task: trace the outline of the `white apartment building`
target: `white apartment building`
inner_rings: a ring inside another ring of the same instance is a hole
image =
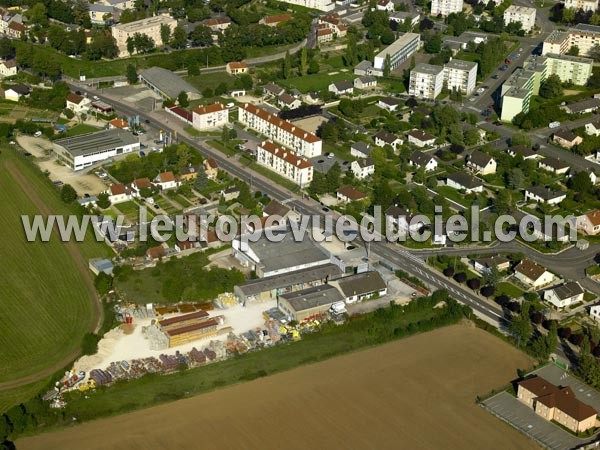
[[[555,74],[559,76],[562,82],[567,82],[569,81],[576,85],[586,85],[592,74],[593,64],[593,59],[585,58],[575,56],[555,54],[550,53],[546,55],[547,75],[548,76]]]
[[[393,70],[419,50],[420,44],[420,35],[415,33],[405,33],[394,42],[374,57],[374,75],[381,74],[385,66],[385,62],[388,54],[390,58],[390,69]]]
[[[281,144],[291,149],[298,155],[307,158],[311,158],[322,154],[322,140],[314,134],[300,128],[287,121],[281,119],[263,109],[247,103],[239,106],[238,111],[238,119],[244,126],[248,127],[272,140]]]
[[[137,33],[143,34],[153,39],[157,46],[166,45],[162,42],[160,30],[162,24],[169,26],[172,32],[177,25],[177,21],[168,15],[159,15],[124,24],[119,24],[112,26],[112,34],[116,41],[117,46],[119,50],[119,57],[129,56],[127,49],[127,39]]]
[[[564,4],[565,8],[571,8],[577,10],[583,9],[585,12],[590,11],[595,12],[598,8],[598,0],[564,0]]]
[[[409,95],[415,96],[415,97],[433,100],[440,94],[443,86],[444,78],[444,69],[440,66],[425,64],[417,64],[410,74]]]
[[[282,176],[292,181],[302,188],[307,187],[311,182],[313,178],[313,165],[308,161],[296,155],[288,149],[276,146],[273,142],[268,141],[264,141],[257,146],[257,162]]]
[[[533,28],[535,24],[536,13],[536,9],[534,8],[512,5],[505,10],[504,15],[504,24],[507,25],[510,23],[520,22],[522,25],[522,29],[526,32],[530,32]]]
[[[570,47],[570,36],[569,32],[557,30],[554,30],[543,42],[542,55],[550,54],[563,54],[567,53]]]
[[[307,8],[320,10],[323,11],[329,11],[335,8],[335,4],[333,0],[281,0],[285,3],[287,3],[302,6]]]
[[[446,18],[449,14],[461,12],[463,7],[463,0],[432,0],[431,7],[431,15],[436,16],[440,15]]]
[[[478,64],[474,62],[453,59],[444,65],[444,80],[446,81],[448,90],[452,91],[455,89],[469,96],[473,92],[476,86],[476,81]]]
[[[213,128],[221,127],[229,122],[229,111],[227,107],[219,102],[211,105],[200,106],[193,111],[193,118],[192,123],[193,127],[199,130],[205,130]]]
[[[585,56],[589,56],[591,49],[596,45],[600,45],[600,26],[584,24],[580,23],[568,31],[570,39],[567,51],[573,46],[577,46],[579,49],[579,55]]]

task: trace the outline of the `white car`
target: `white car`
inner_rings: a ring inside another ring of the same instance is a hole
[[[330,152],[326,154],[326,156],[329,160],[330,159],[334,158],[334,154],[331,152]]]
[[[100,100],[98,96],[94,95],[96,96],[93,96],[93,99],[97,101]]]
[[[479,88],[478,88],[476,92],[480,94],[484,92],[485,92],[485,88],[481,87]]]
[[[236,105],[232,102],[228,103],[226,105],[227,108],[232,108]]]

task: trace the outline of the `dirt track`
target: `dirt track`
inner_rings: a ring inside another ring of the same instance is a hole
[[[16,443],[20,450],[71,449],[215,449],[351,449],[495,450],[538,448],[534,443],[475,404],[475,397],[503,384],[515,377],[517,368],[526,368],[530,363],[527,357],[500,340],[480,330],[461,325],[442,329],[269,377],[184,400],[39,436],[23,439]]]
[[[90,276],[88,266],[81,253],[73,242],[65,243],[68,252],[86,283],[91,299],[93,299],[94,313],[93,322],[90,331],[97,332],[102,324],[103,318],[103,309],[92,280]],[[4,165],[7,172],[21,188],[42,215],[46,216],[53,213],[49,207],[44,203],[31,186],[15,164],[11,161],[5,161]],[[67,365],[77,357],[80,352],[76,351],[52,365],[43,371],[28,376],[20,379],[0,383],[0,390],[4,390],[11,389],[29,384],[52,375]]]

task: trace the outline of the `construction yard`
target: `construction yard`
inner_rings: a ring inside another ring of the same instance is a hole
[[[388,449],[407,448],[421,450],[519,449],[524,450],[538,448],[535,443],[488,413],[475,403],[476,396],[503,385],[507,379],[515,377],[517,368],[528,368],[532,364],[528,357],[492,335],[471,326],[461,324],[440,329],[383,345],[183,400],[16,441],[18,449],[34,450],[51,448],[70,449],[157,449],[162,448],[197,449],[200,436],[205,449],[240,448],[281,448],[283,440],[289,449],[326,448],[362,449],[367,448]]]
[[[152,349],[150,340],[147,334],[143,332],[144,328],[150,326],[154,316],[143,318],[134,317],[131,330],[126,332],[121,328],[114,329],[107,333],[99,343],[99,350],[95,355],[82,357],[75,364],[75,370],[88,372],[95,368],[107,368],[112,362],[127,361],[136,359],[153,357],[157,358],[162,354],[174,355],[178,351],[182,353],[187,353],[195,347],[203,346],[211,340],[225,341],[228,333],[223,333],[167,349]],[[276,300],[266,302],[249,303],[245,308],[238,304],[225,309],[215,309],[207,312],[210,317],[223,317],[224,321],[223,326],[229,331],[235,334],[240,334],[256,328],[264,326],[265,319],[262,312],[276,306]],[[175,317],[171,313],[164,318]]]

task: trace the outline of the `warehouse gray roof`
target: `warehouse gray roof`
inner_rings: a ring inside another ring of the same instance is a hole
[[[344,298],[338,290],[333,285],[325,284],[298,291],[282,295],[280,296],[285,299],[296,312],[301,311],[321,306],[328,305],[344,300]]]
[[[319,280],[323,280],[328,277],[336,276],[341,274],[341,269],[335,265],[330,263],[321,266],[304,269],[270,277],[252,280],[241,286],[235,286],[246,296],[254,296],[271,290],[288,288],[292,286],[313,282]]]
[[[140,70],[139,75],[142,80],[150,84],[170,98],[177,98],[180,92],[193,93],[198,93],[197,89],[173,72],[160,67],[150,67],[150,68]]]
[[[272,242],[268,240],[266,234],[262,233],[259,239],[255,242],[248,242],[248,245],[258,258],[262,267],[264,272],[268,272],[306,264],[313,264],[323,260],[325,264],[329,260],[329,256],[309,238],[305,236],[297,242],[292,232],[287,232],[284,238],[279,242]]]
[[[110,129],[97,132],[61,139],[54,142],[57,145],[63,148],[74,157],[87,155],[92,153],[109,150],[134,144],[138,142],[138,138],[134,136],[128,131],[120,129]]]
[[[375,271],[365,272],[343,278],[338,281],[338,285],[345,296],[348,297],[373,293],[387,288],[386,284],[379,272]]]

